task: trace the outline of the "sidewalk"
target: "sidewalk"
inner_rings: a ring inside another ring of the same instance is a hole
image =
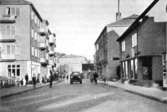
[[[18,87],[16,86],[17,87],[5,88],[1,88],[0,91],[0,98],[5,98],[11,96],[20,94],[26,92],[30,91],[40,88],[44,87],[49,85],[49,83],[44,83],[46,84],[37,84],[35,89],[34,89],[33,85],[30,85]],[[58,83],[62,81],[54,81],[53,84],[57,84]]]
[[[99,81],[99,83],[102,83],[113,87],[120,88],[124,90],[132,93],[137,94],[141,96],[142,96],[158,101],[165,103],[167,103],[167,91],[163,91],[157,88],[151,87],[150,88],[148,87],[137,86],[126,83],[122,83],[118,81],[119,82],[106,81],[106,83],[102,82],[104,81]]]

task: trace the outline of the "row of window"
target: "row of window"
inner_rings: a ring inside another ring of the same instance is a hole
[[[38,32],[33,29],[31,29],[31,37],[39,42],[41,37]]]
[[[11,44],[4,44],[6,45],[1,45],[0,48],[0,58],[3,54],[4,55],[6,56],[15,55],[15,45]]]
[[[31,20],[33,20],[35,24],[39,27],[41,26],[41,23],[39,19],[36,14],[32,11],[31,12]]]
[[[20,14],[20,8],[16,7],[7,7],[3,9],[3,16],[17,16],[17,18]]]
[[[37,57],[39,58],[40,56],[40,50],[34,47],[33,46],[31,51],[32,53],[31,52],[32,56]]]
[[[127,79],[135,79],[136,77],[138,66],[138,60],[137,59],[133,59],[131,60],[122,62],[122,66],[123,72],[122,70],[123,74],[123,77]]]
[[[0,24],[0,35],[11,35],[15,35],[15,25],[13,24]],[[1,39],[2,36],[0,36]]]
[[[137,33],[133,34],[131,40],[132,38],[132,47],[138,46],[137,45]],[[126,40],[122,41],[121,46],[122,49],[120,50],[125,51],[126,46],[125,41]]]

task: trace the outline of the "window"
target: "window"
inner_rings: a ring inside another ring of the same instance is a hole
[[[7,45],[7,55],[10,55],[10,45]]]
[[[15,25],[11,24],[0,24],[0,29],[1,35],[9,36],[9,35],[13,36],[11,35],[15,35]]]
[[[32,47],[32,52],[31,50],[33,57],[34,55],[34,47]]]
[[[37,57],[37,49],[35,49],[35,57]]]
[[[31,18],[33,21],[34,18],[34,14],[32,10],[31,12]]]
[[[31,37],[34,38],[34,31],[35,30],[31,29]]]
[[[19,16],[20,14],[20,9],[19,8],[11,7],[6,7],[5,10],[4,15],[7,16]]]
[[[126,40],[122,41],[121,45],[122,51],[125,51],[125,41]]]
[[[7,55],[14,55],[15,53],[15,45],[6,45],[7,49]]]
[[[9,7],[6,7],[5,10],[4,14],[5,16],[9,16],[11,12],[11,11]]]
[[[8,68],[8,75],[9,77],[13,77],[20,76],[20,65],[8,65],[7,70]]]
[[[2,54],[2,49],[0,45],[0,59]]]
[[[34,29],[34,38],[36,41],[36,33]]]
[[[132,47],[138,46],[137,45],[137,33],[136,33],[132,35]]]
[[[12,47],[11,51],[12,49],[11,53],[14,54],[15,54],[15,47],[16,46],[12,45]]]

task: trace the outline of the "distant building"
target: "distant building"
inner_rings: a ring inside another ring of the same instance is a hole
[[[54,56],[54,52],[55,52],[51,46],[55,46],[55,35],[52,35],[51,31],[48,28],[49,23],[45,20],[43,20],[39,13],[36,9],[32,3],[24,0],[0,0],[0,69],[0,74],[1,76],[22,78],[24,78],[25,73],[29,75],[29,79],[31,80],[32,74],[39,74],[43,75],[43,76],[48,74],[48,65],[53,65],[54,62],[49,61],[47,60],[52,60],[54,59],[50,56]]]
[[[65,55],[61,57],[60,56],[57,62],[57,71],[62,72],[68,73],[75,72],[82,72],[82,64],[87,63],[87,59],[85,57],[73,55]]]
[[[104,29],[103,29],[95,43],[96,52],[95,55],[95,62],[98,73],[98,74],[107,79],[113,78],[117,78],[119,77],[117,71],[118,73],[119,65],[120,65],[119,60],[119,45],[116,41],[123,32],[134,22],[137,17],[137,15],[132,15],[130,16],[125,18],[119,19],[119,20],[104,27]]]

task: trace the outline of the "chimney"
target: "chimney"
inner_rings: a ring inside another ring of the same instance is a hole
[[[116,21],[120,20],[121,18],[120,5],[120,0],[118,0],[118,12],[116,14]]]

